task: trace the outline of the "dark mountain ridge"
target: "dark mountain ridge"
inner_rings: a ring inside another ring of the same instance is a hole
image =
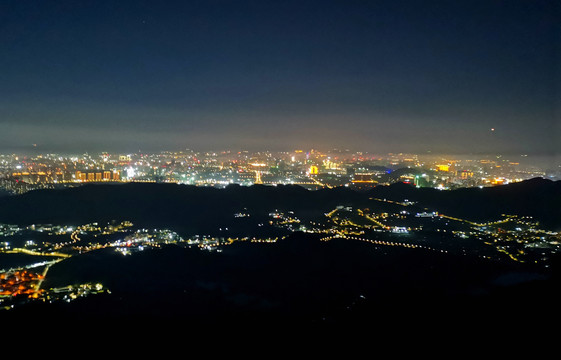
[[[496,323],[507,322],[514,313],[517,319],[551,319],[552,305],[559,301],[559,276],[555,273],[545,280],[534,280],[508,286],[496,283],[498,279],[517,273],[521,268],[519,264],[484,261],[476,258],[394,247],[380,251],[363,242],[351,242],[341,239],[325,242],[312,234],[296,233],[274,244],[239,242],[224,248],[223,252],[207,252],[169,245],[125,258],[108,248],[76,256],[52,266],[45,285],[56,287],[71,283],[101,282],[112,291],[110,295],[99,295],[69,303],[42,304],[16,309],[6,314],[4,320],[26,319],[57,323],[62,320],[79,323],[126,324],[148,326],[153,323],[186,323],[196,329],[204,325],[214,328],[237,324],[265,329],[278,328],[294,329],[303,325],[323,325],[375,326],[372,330],[395,326],[395,331],[403,331],[403,325],[439,324],[461,328],[471,320],[475,324],[486,323],[490,318]]]
[[[550,229],[559,229],[561,225],[561,182],[538,178],[516,183],[493,187],[450,190],[440,190],[429,188],[417,188],[408,184],[398,183],[388,186],[378,186],[368,191],[357,191],[344,187],[311,191],[295,185],[266,186],[262,185],[247,186],[232,185],[222,189],[173,184],[141,183],[85,185],[80,187],[57,190],[38,190],[19,195],[0,198],[0,222],[21,224],[42,223],[83,223],[108,220],[125,219],[144,224],[167,226],[177,225],[201,229],[212,220],[215,224],[232,218],[235,212],[244,211],[255,212],[256,216],[265,216],[276,209],[291,210],[317,217],[339,205],[350,206],[367,206],[370,198],[384,198],[399,201],[408,200],[417,202],[421,208],[434,209],[443,213],[476,221],[500,218],[501,214],[531,215]]]
[[[483,221],[497,218],[504,214],[526,216],[531,216],[537,219],[545,227],[556,230],[561,229],[561,181],[556,181],[540,178],[534,178],[525,181],[499,186],[479,188],[464,188],[453,190],[440,190],[432,188],[418,188],[402,183],[398,183],[388,187],[379,186],[368,192],[370,196],[381,197],[401,201],[405,199],[417,202],[422,206],[437,210],[448,215],[459,217],[475,221]]]
[[[8,321],[18,319],[88,322],[149,324],[153,321],[188,322],[189,326],[236,324],[250,324],[260,327],[286,325],[289,329],[304,324],[325,324],[393,326],[400,332],[404,323],[433,324],[440,318],[443,325],[463,328],[466,322],[480,323],[492,317],[493,321],[507,323],[513,314],[531,319],[549,319],[554,304],[559,302],[559,255],[554,256],[548,277],[503,284],[510,278],[519,279],[521,275],[534,275],[534,269],[517,262],[490,261],[479,257],[409,248],[376,246],[365,242],[337,239],[328,242],[320,240],[321,235],[296,232],[274,243],[236,242],[219,252],[209,252],[172,245],[137,253],[126,258],[109,247],[74,256],[52,266],[44,286],[55,287],[87,282],[102,282],[112,293],[61,304],[35,304],[3,314]],[[537,217],[551,213],[551,220],[558,219],[561,182],[533,179],[525,182],[491,188],[443,191],[419,188],[404,184],[381,186],[362,192],[343,187],[310,191],[298,186],[232,186],[222,189],[171,184],[132,183],[117,185],[89,185],[61,190],[42,190],[0,199],[0,222],[17,223],[66,223],[73,224],[116,219],[127,219],[139,224],[158,225],[197,232],[232,220],[234,212],[245,211],[267,218],[268,212],[279,208],[319,216],[337,206],[371,206],[374,202],[370,197],[418,201],[421,206],[443,208],[460,213],[470,211],[497,216],[497,210],[512,213],[525,210]]]

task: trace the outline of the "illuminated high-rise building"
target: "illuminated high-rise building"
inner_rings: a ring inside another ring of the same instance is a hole
[[[255,184],[262,184],[261,173],[260,171],[256,171],[255,174]]]
[[[461,178],[464,179],[472,178],[473,176],[473,172],[471,171],[465,170],[461,172]]]

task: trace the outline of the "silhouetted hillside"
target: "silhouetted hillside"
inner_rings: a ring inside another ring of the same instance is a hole
[[[337,239],[326,242],[319,240],[320,235],[296,232],[272,244],[239,241],[223,248],[223,252],[210,252],[174,245],[169,245],[123,256],[110,247],[76,255],[52,266],[44,284],[45,288],[100,281],[112,294],[96,295],[69,303],[32,304],[4,313],[4,320],[20,319],[90,322],[147,324],[153,321],[185,322],[191,326],[235,324],[250,324],[257,327],[277,327],[281,324],[293,328],[306,324],[333,324],[393,326],[401,328],[403,322],[442,322],[455,326],[471,321],[478,324],[492,316],[494,321],[508,321],[513,313],[517,319],[543,317],[549,310],[544,304],[555,305],[561,298],[558,289],[561,262],[554,258],[548,277],[523,263],[494,261],[480,257],[415,248],[383,246],[358,241]],[[340,188],[309,191],[297,186],[232,186],[222,189],[166,184],[133,183],[118,185],[91,185],[62,190],[43,190],[0,199],[0,221],[12,223],[81,223],[125,218],[141,225],[156,225],[197,233],[231,221],[235,212],[246,211],[266,219],[269,211],[281,208],[317,217],[339,205],[360,206],[372,203],[371,197],[401,200],[407,198],[452,214],[475,212],[479,216],[492,216],[519,211],[546,219],[549,213],[552,224],[557,224],[560,182],[535,179],[526,182],[493,188],[444,191],[417,188],[403,184],[381,186],[366,192]]]
[[[403,331],[402,325],[415,326],[416,321],[429,321],[431,325],[441,323],[461,327],[469,321],[479,325],[490,317],[497,323],[509,319],[514,313],[517,319],[539,317],[547,313],[546,303],[552,305],[560,300],[558,288],[559,279],[555,276],[536,280],[518,264],[486,261],[479,258],[402,248],[377,248],[367,243],[348,241],[341,239],[325,242],[310,234],[296,233],[274,244],[239,242],[224,248],[222,253],[202,251],[170,245],[124,257],[112,249],[103,249],[73,257],[53,266],[45,283],[46,288],[86,282],[101,282],[112,291],[110,295],[97,295],[66,304],[36,305],[14,309],[2,319],[64,320],[79,323],[94,321],[106,324],[121,323],[145,325],[155,321],[171,321],[191,326],[254,326],[271,329],[283,326],[294,330],[303,325],[322,324],[381,326],[380,330],[392,328]],[[505,277],[516,281],[505,282]]]
[[[405,199],[418,202],[422,206],[440,211],[449,215],[469,219],[475,221],[481,221],[498,218],[502,214],[511,214],[533,216],[545,226],[554,229],[561,229],[561,181],[553,181],[541,178],[535,178],[521,182],[499,186],[479,188],[464,188],[448,191],[439,190],[432,188],[415,188],[414,186],[402,183],[397,183],[391,186],[378,186],[367,193],[372,196],[401,201]]]
[[[561,224],[561,182],[542,179],[534,179],[509,185],[484,188],[472,188],[444,191],[428,188],[419,188],[401,183],[388,186],[379,186],[367,192],[356,191],[343,187],[310,191],[298,186],[271,186],[257,185],[248,187],[233,185],[223,189],[172,184],[132,183],[117,185],[90,185],[60,190],[37,190],[20,195],[0,198],[0,221],[10,223],[68,223],[72,224],[119,219],[126,219],[140,224],[189,228],[194,231],[203,231],[215,225],[231,220],[234,213],[243,210],[265,218],[268,212],[278,209],[298,211],[299,216],[319,216],[339,205],[362,206],[367,203],[369,197],[417,201],[419,206],[434,209],[447,214],[474,220],[497,219],[502,213],[534,216],[547,227],[558,228]]]
[[[360,201],[361,195],[347,189],[335,189],[331,191],[310,191],[298,186],[260,186],[243,187],[235,184],[225,189],[172,184],[129,183],[120,185],[89,185],[61,190],[37,190],[20,195],[0,199],[0,221],[19,224],[38,223],[75,224],[118,219],[125,219],[148,226],[166,226],[174,228],[178,227],[199,233],[232,220],[234,213],[241,211],[253,212],[254,219],[266,219],[268,213],[277,209],[294,209],[310,216],[319,216],[341,203]]]

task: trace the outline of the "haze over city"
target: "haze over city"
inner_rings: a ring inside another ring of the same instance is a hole
[[[203,150],[235,149],[285,151],[300,148],[349,148],[354,151],[389,152],[503,153],[553,155],[559,153],[559,8],[555,1],[257,1],[62,1],[51,2],[3,1],[0,7],[0,62],[3,86],[0,90],[0,151],[39,150],[44,152],[117,151],[148,151],[193,148]]]

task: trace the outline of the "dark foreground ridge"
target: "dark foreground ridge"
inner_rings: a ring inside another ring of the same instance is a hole
[[[104,248],[73,256],[51,266],[43,287],[50,288],[90,282],[101,282],[112,293],[96,295],[68,303],[32,303],[0,314],[4,321],[29,321],[46,323],[131,324],[169,323],[196,326],[252,325],[256,328],[341,325],[382,326],[395,329],[406,324],[444,323],[455,328],[492,320],[496,324],[552,321],[561,302],[560,262],[556,256],[551,261],[551,268],[545,273],[536,272],[520,263],[495,261],[480,257],[401,247],[390,247],[348,239],[321,240],[321,235],[295,231],[273,243],[235,242],[217,253],[171,244],[123,257],[112,248]],[[403,184],[375,188],[364,193],[343,188],[309,191],[297,186],[232,186],[222,189],[166,184],[91,185],[62,190],[40,190],[21,195],[0,198],[0,222],[22,224],[82,224],[94,221],[125,219],[139,225],[171,228],[185,235],[217,230],[217,225],[230,224],[234,212],[245,211],[265,221],[269,212],[277,208],[292,209],[301,216],[313,219],[338,206],[363,206],[371,198],[415,201],[420,209],[436,209],[475,220],[507,213],[533,216],[552,228],[560,228],[561,182],[539,179],[492,188],[443,191],[416,188]],[[247,234],[255,229],[241,227],[231,231]]]
[[[99,295],[68,303],[27,305],[1,315],[5,320],[30,319],[46,323],[63,322],[86,324],[188,324],[192,326],[251,326],[264,328],[296,328],[300,326],[365,325],[395,329],[407,324],[446,324],[451,327],[472,325],[492,319],[494,325],[514,323],[521,326],[527,322],[552,321],[557,313],[557,307],[561,300],[559,290],[560,280],[557,262],[553,274],[546,277],[524,271],[521,267],[432,252],[421,253],[402,248],[380,249],[363,243],[341,240],[322,242],[312,235],[297,233],[275,244],[240,243],[227,247],[220,254],[169,246],[124,258],[107,248],[67,260],[52,267],[48,286],[53,286],[99,280],[112,290],[111,294]]]

